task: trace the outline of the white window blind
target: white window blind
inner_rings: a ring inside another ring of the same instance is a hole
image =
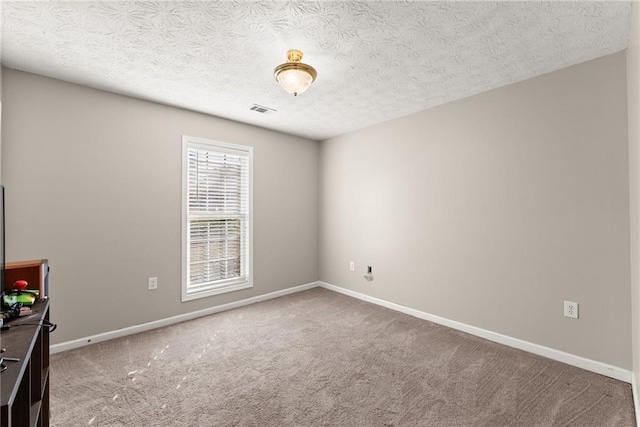
[[[183,299],[191,299],[251,287],[251,186],[252,152],[251,148],[203,140],[185,136],[183,142],[184,182],[186,198],[184,209],[184,229],[183,256]]]

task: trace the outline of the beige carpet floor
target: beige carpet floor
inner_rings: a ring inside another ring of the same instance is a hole
[[[498,344],[320,288],[183,323],[58,354],[52,356],[51,391],[52,426],[461,426],[635,426],[631,388],[628,384]]]

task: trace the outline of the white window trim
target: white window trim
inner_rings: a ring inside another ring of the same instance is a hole
[[[253,287],[253,147],[245,146],[201,138],[183,135],[182,140],[182,219],[181,223],[182,245],[182,270],[181,301],[184,302]],[[188,146],[193,146],[214,151],[222,152],[226,149],[246,152],[249,158],[248,175],[248,206],[249,212],[248,231],[249,235],[248,240],[249,249],[247,254],[248,270],[248,277],[246,282],[225,285],[221,283],[220,287],[200,292],[187,294],[188,278],[189,239],[187,233],[188,219],[187,215],[188,209]]]

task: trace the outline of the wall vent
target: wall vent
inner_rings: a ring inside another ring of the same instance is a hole
[[[254,111],[262,114],[266,114],[274,112],[278,111],[277,110],[264,106],[256,104],[253,104],[250,108],[251,111]]]

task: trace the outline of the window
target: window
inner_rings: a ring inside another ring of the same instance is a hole
[[[183,135],[183,260],[182,301],[189,300],[252,287],[252,148],[191,137]]]

